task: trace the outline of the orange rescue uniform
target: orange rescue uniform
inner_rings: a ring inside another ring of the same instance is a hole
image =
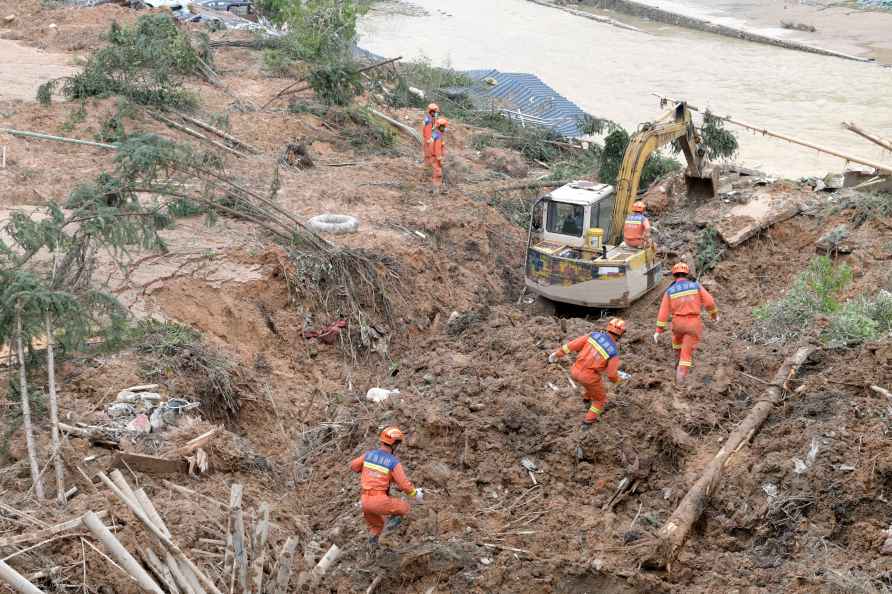
[[[685,278],[678,278],[665,292],[660,306],[656,326],[656,332],[661,333],[668,327],[670,314],[672,318],[671,324],[673,349],[681,352],[678,363],[680,372],[685,376],[693,361],[693,353],[700,340],[702,332],[701,309],[706,309],[712,319],[716,318],[718,311],[714,298],[698,283]]]
[[[643,213],[632,213],[626,218],[623,230],[623,237],[626,244],[631,247],[640,248],[645,247],[649,241],[651,225],[648,218]]]
[[[607,401],[607,396],[601,376],[604,372],[612,383],[620,382],[619,371],[621,363],[618,353],[618,348],[615,341],[607,332],[595,332],[580,337],[563,345],[555,354],[559,358],[571,352],[579,353],[574,364],[571,369],[571,377],[583,386],[585,391],[583,397],[588,407],[584,422],[590,425],[598,420],[603,411]]]
[[[435,129],[432,134],[431,153],[431,163],[433,167],[433,173],[432,182],[435,187],[439,187],[442,183],[443,173],[442,168],[444,156],[445,142],[445,134],[439,130]]]
[[[429,111],[424,117],[422,129],[423,145],[423,149],[424,165],[431,165],[432,157],[433,142],[432,138],[434,123],[434,117]]]
[[[365,520],[372,535],[377,536],[383,531],[386,515],[406,516],[410,510],[410,504],[404,500],[388,496],[391,483],[395,483],[399,489],[411,497],[415,497],[416,489],[408,478],[401,463],[386,447],[367,452],[351,461],[350,467],[353,472],[361,473],[361,504]]]

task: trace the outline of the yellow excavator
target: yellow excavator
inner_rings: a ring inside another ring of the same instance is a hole
[[[715,196],[718,171],[708,169],[703,145],[686,104],[682,102],[662,114],[656,121],[643,124],[632,137],[624,154],[616,186],[582,181],[571,182],[542,197],[535,203],[530,221],[526,262],[526,287],[532,293],[548,301],[597,308],[625,308],[660,283],[662,272],[661,264],[656,259],[653,245],[641,249],[628,246],[622,241],[623,227],[638,191],[641,173],[648,158],[657,148],[677,140],[687,160],[686,180],[689,196]]]

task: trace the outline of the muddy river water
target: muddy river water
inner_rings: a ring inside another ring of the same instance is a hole
[[[841,121],[851,121],[886,138],[892,138],[892,68],[804,53],[653,23],[622,19],[644,30],[640,33],[606,25],[522,0],[413,0],[411,4],[387,4],[366,16],[361,24],[361,44],[368,50],[387,57],[401,55],[406,59],[428,58],[433,64],[461,69],[494,68],[508,72],[532,72],[591,114],[612,119],[632,130],[640,122],[652,119],[660,110],[652,91],[688,100],[691,104],[710,107],[715,112],[871,160],[892,164],[892,155],[841,128]],[[739,162],[787,177],[818,175],[841,170],[845,162],[808,149],[738,129],[741,148]]]

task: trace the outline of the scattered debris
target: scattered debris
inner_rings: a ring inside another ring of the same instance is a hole
[[[377,388],[370,388],[367,392],[366,399],[373,402],[380,403],[393,396],[396,396],[400,394],[400,389],[385,389],[375,387]]]
[[[818,31],[815,26],[802,23],[782,20],[780,22],[781,27],[785,29],[795,30],[814,33]]]
[[[334,235],[354,233],[358,230],[359,224],[358,220],[354,217],[347,215],[325,213],[311,218],[307,221],[307,227],[321,233],[336,234]]]

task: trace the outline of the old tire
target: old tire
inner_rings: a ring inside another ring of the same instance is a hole
[[[344,215],[325,213],[311,218],[308,222],[308,226],[315,231],[322,233],[335,234],[342,234],[353,233],[357,231],[359,223],[355,217]]]

